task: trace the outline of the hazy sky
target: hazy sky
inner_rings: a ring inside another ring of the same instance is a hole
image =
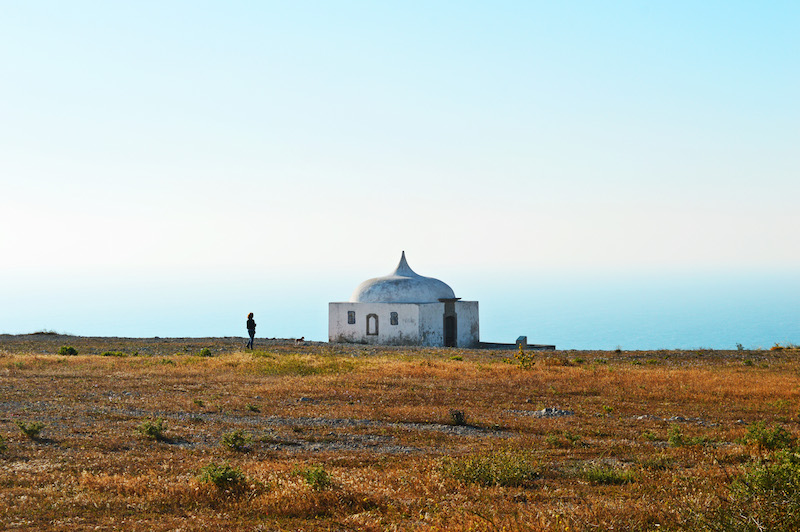
[[[270,276],[356,271],[356,280],[389,272],[405,249],[413,268],[428,276],[458,270],[501,275],[553,271],[796,271],[800,266],[800,178],[800,2],[772,2],[330,1],[136,1],[0,1],[0,258],[6,285],[15,277],[85,275],[103,277],[194,275],[213,280],[244,271]]]

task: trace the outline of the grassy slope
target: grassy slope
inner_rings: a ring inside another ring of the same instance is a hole
[[[253,353],[243,351],[241,339],[135,339],[37,336],[0,336],[0,434],[8,447],[0,456],[0,521],[13,528],[48,529],[202,530],[220,528],[234,530],[442,529],[519,530],[674,529],[700,528],[726,499],[731,479],[762,452],[740,442],[752,422],[759,420],[794,431],[799,417],[797,351],[743,352],[560,352],[535,355],[535,365],[527,370],[513,363],[513,352],[386,348],[269,342]],[[246,481],[222,489],[199,479],[200,470],[211,463],[229,465],[245,474]],[[136,431],[143,421],[165,419],[167,441],[149,440]],[[243,453],[219,445],[224,435],[236,430],[252,438]],[[538,418],[525,414],[547,407],[573,411],[573,416]],[[301,472],[320,464],[332,483],[316,484]],[[45,424],[39,439],[27,438],[16,425],[20,422]],[[517,483],[503,480],[524,466],[537,478]],[[451,409],[463,411],[470,426],[452,428]],[[78,356],[56,355],[61,345],[75,345]],[[205,347],[213,356],[196,356]]]

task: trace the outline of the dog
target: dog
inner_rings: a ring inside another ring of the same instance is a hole
[[[304,337],[301,337],[297,339],[295,341],[296,344],[304,343]]]

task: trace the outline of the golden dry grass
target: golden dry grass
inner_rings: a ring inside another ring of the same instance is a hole
[[[244,352],[241,339],[120,339],[0,335],[0,433],[8,448],[0,454],[0,521],[6,529],[53,530],[489,530],[670,530],[703,528],[726,495],[731,479],[754,458],[755,450],[741,442],[749,424],[761,420],[796,433],[800,408],[800,367],[795,349],[749,352],[560,352],[536,355],[534,367],[525,370],[513,363],[513,352],[448,349],[385,348],[268,342],[255,352]],[[522,486],[465,482],[443,466],[447,461],[486,456],[521,456],[518,451],[534,460],[538,478]],[[244,482],[227,490],[200,479],[200,471],[209,464],[227,464],[245,475]],[[136,431],[142,422],[161,418],[166,423],[166,441],[149,440]],[[310,466],[322,466],[333,484],[317,490],[297,472]],[[253,437],[242,453],[220,446],[223,435],[237,429]],[[28,438],[16,427],[17,421],[45,423],[39,439]],[[539,418],[532,415],[545,407],[571,411],[575,415]],[[611,473],[609,483],[591,481],[585,471],[595,468]],[[451,408],[464,412],[468,426],[452,427]],[[68,357],[56,355],[61,345],[74,345],[80,354]],[[670,431],[679,430],[688,445],[669,445]],[[633,480],[613,483],[614,475]],[[197,356],[204,347],[214,356]]]

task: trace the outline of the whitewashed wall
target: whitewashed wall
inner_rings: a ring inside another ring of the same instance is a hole
[[[420,345],[427,346],[444,346],[444,324],[443,320],[444,310],[444,303],[429,303],[420,305]]]
[[[479,307],[477,301],[457,301],[455,305],[457,316],[457,343],[459,347],[477,347],[480,341],[479,320]]]
[[[371,303],[331,302],[329,306],[329,342],[358,343],[390,345],[444,346],[444,303]],[[476,347],[479,341],[478,301],[457,301],[455,305],[457,320],[457,343],[459,347]],[[367,317],[370,313],[378,316],[378,335],[367,335]],[[391,312],[398,312],[398,325],[391,325],[390,318]],[[348,311],[354,311],[356,315],[355,324],[348,324]]]
[[[419,305],[403,303],[358,303],[343,302],[339,303],[329,303],[329,342],[363,343],[389,345],[420,345],[419,316]],[[378,318],[378,336],[367,335],[367,316],[371,314],[376,314]],[[398,325],[391,325],[390,316],[391,312],[398,312]],[[355,324],[348,324],[348,311],[354,311],[356,315]]]

